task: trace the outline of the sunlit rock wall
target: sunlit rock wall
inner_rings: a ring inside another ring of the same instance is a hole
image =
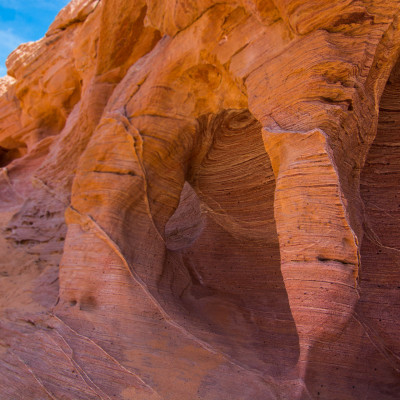
[[[400,387],[400,237],[398,227],[400,219],[400,0],[240,0],[222,3],[211,0],[74,0],[61,11],[43,39],[22,45],[7,58],[8,76],[0,79],[0,399],[266,400],[271,399],[399,399]]]

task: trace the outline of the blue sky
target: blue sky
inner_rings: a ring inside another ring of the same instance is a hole
[[[0,0],[0,77],[6,74],[5,61],[8,55],[20,44],[25,42],[38,40],[44,35],[57,14],[70,0]]]

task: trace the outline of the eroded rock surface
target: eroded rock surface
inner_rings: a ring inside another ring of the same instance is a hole
[[[232,1],[74,0],[61,11],[43,39],[19,46],[7,59],[8,76],[0,78],[0,399],[133,399],[137,400],[398,399],[400,391],[400,286],[398,221],[400,217],[400,44],[400,1],[242,0]]]

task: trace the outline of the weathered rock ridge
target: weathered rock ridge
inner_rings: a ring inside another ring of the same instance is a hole
[[[8,76],[0,78],[0,399],[264,400],[269,399],[399,399],[400,389],[400,236],[398,228],[400,213],[400,0],[235,0],[231,2],[178,0],[73,0],[59,14],[43,39],[19,46],[7,59]]]

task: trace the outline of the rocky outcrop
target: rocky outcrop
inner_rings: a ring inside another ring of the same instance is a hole
[[[19,46],[7,59],[8,76],[0,79],[0,252],[0,399],[235,399],[397,399],[400,388],[400,272],[397,266],[400,244],[398,234],[399,202],[400,58],[400,1],[242,0],[232,1],[74,0],[61,11],[43,39]]]

